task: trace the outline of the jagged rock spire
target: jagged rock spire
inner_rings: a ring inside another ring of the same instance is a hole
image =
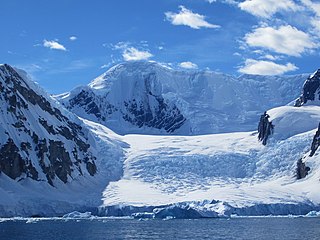
[[[272,134],[273,134],[273,130],[274,126],[273,126],[272,122],[269,122],[269,118],[270,116],[266,113],[268,112],[263,112],[265,113],[261,115],[258,127],[258,139],[263,143],[261,144],[266,145],[268,137]]]
[[[319,68],[316,72],[309,76],[307,80],[305,82],[303,88],[302,95],[296,100],[295,105],[297,107],[299,107],[310,101],[320,100],[319,90],[320,84],[320,70]]]

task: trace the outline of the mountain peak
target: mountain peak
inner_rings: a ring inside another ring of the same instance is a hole
[[[319,69],[316,71],[308,77],[303,86],[303,90],[301,95],[297,100],[296,98],[295,106],[298,107],[299,107],[308,103],[308,104],[315,105],[320,105],[320,69]]]
[[[284,76],[280,77],[270,76],[245,76],[238,78],[221,73],[197,70],[193,71],[175,70],[156,62],[133,61],[118,64],[113,67],[90,83],[87,87],[80,87],[67,94],[57,97],[68,109],[83,118],[98,122],[121,134],[135,133],[192,135],[222,132],[233,130],[242,131],[255,129],[257,112],[262,112],[266,109],[287,104],[299,95],[301,86],[307,76]]]
[[[133,75],[151,73],[156,73],[162,71],[168,71],[173,70],[168,67],[164,65],[157,62],[151,61],[130,61],[126,62],[120,63],[114,66],[109,69],[104,73],[92,81],[89,85],[92,89],[100,90],[103,89],[109,88],[111,83],[112,79],[118,79],[120,74],[121,75],[126,74],[129,78]]]
[[[309,78],[311,79],[312,78],[320,78],[320,68],[317,70],[311,75],[310,76]]]
[[[125,61],[127,62],[122,62],[118,64],[117,64],[113,67],[110,69],[121,67],[123,67],[127,69],[134,68],[140,68],[144,69],[155,68],[160,68],[171,69],[171,68],[164,64],[159,62],[153,61]]]
[[[16,73],[16,72],[15,68],[10,65],[5,63],[6,64],[0,64],[0,72],[4,73],[6,75],[13,74],[11,73]]]
[[[5,63],[4,64],[0,64],[0,69],[1,67],[4,68],[8,68],[8,69],[12,68],[12,69],[14,68],[9,65],[10,64]]]

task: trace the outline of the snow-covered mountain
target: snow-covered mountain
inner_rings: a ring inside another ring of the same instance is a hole
[[[320,177],[320,108],[318,98],[319,84],[310,84],[310,82],[319,82],[319,70],[314,74],[310,75],[302,86],[302,95],[297,99],[303,99],[303,104],[293,106],[294,100],[288,105],[270,109],[260,116],[259,131],[264,127],[272,126],[267,140],[264,145],[257,139],[261,132],[244,132],[206,135],[200,136],[151,136],[125,135],[122,139],[131,145],[124,163],[124,176],[118,181],[110,183],[104,192],[104,202],[100,209],[102,214],[107,213],[128,215],[133,214],[136,218],[145,217],[153,218],[174,217],[183,218],[212,217],[238,215],[294,215],[305,214],[311,211],[310,215],[319,215],[320,207],[319,183]],[[135,192],[130,191],[134,187]]]
[[[56,177],[65,183],[70,179],[85,174],[95,175],[97,170],[95,162],[96,158],[90,144],[90,133],[80,125],[76,118],[70,118],[71,114],[67,115],[62,113],[57,105],[52,103],[54,101],[37,92],[33,83],[24,78],[14,69],[8,65],[0,65],[0,86],[1,90],[0,99],[1,103],[0,128],[1,143],[0,156],[1,160],[0,167],[0,171],[13,179],[29,177],[35,180],[47,180],[52,186]]]
[[[88,86],[78,88],[70,93],[58,96],[59,100],[76,113],[90,119],[78,118],[56,102],[29,80],[24,73],[7,65],[0,65],[1,108],[0,143],[0,216],[58,216],[75,210],[88,211],[101,216],[126,216],[160,218],[172,217],[187,218],[265,215],[306,214],[311,211],[320,211],[320,196],[318,192],[320,175],[320,150],[319,107],[314,100],[295,108],[293,100],[299,96],[304,81],[303,76],[280,77],[244,76],[237,78],[210,72],[182,72],[172,70],[155,63],[132,62],[116,66]],[[263,137],[258,131],[234,132],[244,128],[258,128],[260,117],[259,131],[269,125],[270,133],[264,145],[257,139]],[[168,133],[193,134],[198,132],[223,131],[229,129],[233,132],[227,133],[187,136],[168,136]],[[127,134],[119,135],[100,123],[111,126],[120,133],[145,131],[154,135]],[[216,128],[207,122],[215,120],[227,125],[223,128]],[[220,115],[209,115],[220,107]],[[243,126],[235,113],[243,118]],[[312,76],[304,83],[303,90],[310,80]],[[52,145],[59,141],[58,147]],[[256,121],[251,123],[250,116]]]
[[[135,133],[152,134],[167,134],[190,135],[237,131],[246,131],[255,129],[261,113],[267,109],[287,104],[300,95],[303,82],[308,75],[282,76],[269,76],[243,75],[237,78],[232,76],[210,71],[180,71],[174,70],[155,62],[127,62],[115,66],[94,80],[87,86],[79,87],[68,93],[66,93],[55,97],[71,111],[84,118],[103,124],[119,134]]]
[[[58,202],[65,202],[64,206],[71,206],[70,201],[77,191],[83,192],[82,201],[87,194],[86,187],[93,187],[89,185],[96,181],[96,187],[99,188],[99,180],[102,176],[104,186],[111,180],[118,179],[121,175],[121,159],[122,151],[117,143],[107,138],[99,139],[89,130],[85,124],[50,97],[28,78],[24,72],[5,64],[0,66],[0,196],[0,213],[5,214],[15,210],[20,214],[24,212],[32,215],[42,203],[48,205],[53,204],[50,208]],[[73,200],[76,206],[81,199]]]

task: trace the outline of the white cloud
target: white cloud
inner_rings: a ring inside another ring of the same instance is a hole
[[[301,0],[302,4],[306,7],[305,11],[306,10],[303,14],[309,18],[310,27],[312,27],[308,30],[313,34],[318,35],[316,36],[320,37],[320,2],[316,3],[311,1],[312,0]],[[310,12],[314,15],[312,16],[310,16]],[[309,12],[307,12],[308,10]]]
[[[294,71],[298,69],[294,64],[290,63],[288,63],[284,65],[275,63],[276,62],[268,61],[260,60],[260,61],[252,59],[247,59],[245,62],[245,66],[239,69],[239,72],[248,74],[267,75],[280,75],[290,71]]]
[[[247,11],[248,12],[253,15],[260,17],[266,18],[270,17],[276,13],[278,12],[285,11],[296,11],[300,9],[300,7],[291,0],[245,0],[245,1],[238,4],[241,10]]]
[[[110,64],[103,64],[100,68],[103,69],[111,67],[110,66]]]
[[[66,48],[61,44],[56,41],[52,40],[53,41],[44,40],[43,42],[43,46],[51,49],[66,51]]]
[[[319,16],[320,16],[320,3],[315,3],[310,0],[301,0],[301,1],[304,5],[310,9]]]
[[[235,0],[225,0],[222,2],[233,5],[237,5],[239,3]]]
[[[133,47],[129,47],[125,49],[124,50],[122,55],[125,61],[134,61],[143,60],[147,60],[153,56],[149,51],[139,50]]]
[[[154,56],[153,55],[149,50],[146,49],[147,45],[148,47],[148,42],[144,41],[141,41],[137,48],[132,46],[133,44],[129,42],[119,42],[115,44],[106,44],[108,43],[103,44],[104,47],[108,47],[115,51],[121,51],[122,56],[125,61],[132,61],[147,60]]]
[[[254,31],[245,35],[244,39],[247,44],[252,47],[259,47],[273,51],[277,53],[285,54],[291,56],[299,56],[309,50],[317,48],[318,46],[307,33],[301,31],[296,28],[289,25],[284,26],[280,26],[279,28],[266,27],[262,27],[254,29]]]
[[[77,38],[76,36],[70,36],[69,39],[70,41],[74,41],[78,39]]]
[[[172,23],[174,25],[183,25],[188,26],[194,29],[207,28],[218,28],[221,26],[213,24],[212,24],[206,21],[204,16],[197,13],[195,13],[188,9],[183,6],[179,6],[180,10],[180,12],[179,13],[167,12],[165,13],[166,19]]]
[[[311,24],[313,29],[311,30],[312,32],[313,33],[320,37],[320,17],[316,17],[311,19]]]
[[[233,5],[237,5],[239,3],[235,0],[205,0],[210,3],[210,4],[218,1],[224,3]]]
[[[178,65],[182,68],[189,69],[196,69],[198,68],[197,64],[193,63],[189,61],[185,62],[182,62]]]
[[[257,54],[261,54],[259,55],[264,54],[264,51],[260,50],[259,50],[254,50],[253,53]]]
[[[262,57],[263,58],[274,61],[279,59],[279,57],[278,56],[274,56],[270,54],[267,54]]]
[[[115,44],[109,44],[111,48],[111,49],[116,50],[123,50],[129,47],[131,43],[129,42],[119,42]]]

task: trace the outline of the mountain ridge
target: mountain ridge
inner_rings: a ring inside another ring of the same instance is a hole
[[[0,127],[1,133],[1,143],[0,156],[2,160],[0,164],[0,170],[13,179],[26,176],[38,181],[46,180],[50,185],[54,186],[54,182],[58,179],[65,183],[71,181],[79,176],[86,175],[94,176],[98,170],[95,162],[97,158],[97,154],[94,149],[95,143],[94,137],[92,134],[76,116],[61,107],[61,105],[47,95],[43,94],[38,86],[28,79],[22,76],[13,68],[6,64],[0,66],[0,86],[1,92],[0,97],[1,103],[1,123]]]
[[[243,75],[237,78],[230,75],[208,71],[189,71],[173,70],[154,62],[129,62],[116,65],[86,86],[79,87],[65,94],[55,96],[63,105],[80,116],[100,123],[120,134],[135,133],[156,134],[193,135],[237,131],[253,130],[258,120],[257,116],[266,109],[287,104],[300,95],[300,87],[308,75],[280,76],[271,76]],[[178,127],[168,130],[157,122],[174,122]],[[177,115],[171,115],[172,110]]]

